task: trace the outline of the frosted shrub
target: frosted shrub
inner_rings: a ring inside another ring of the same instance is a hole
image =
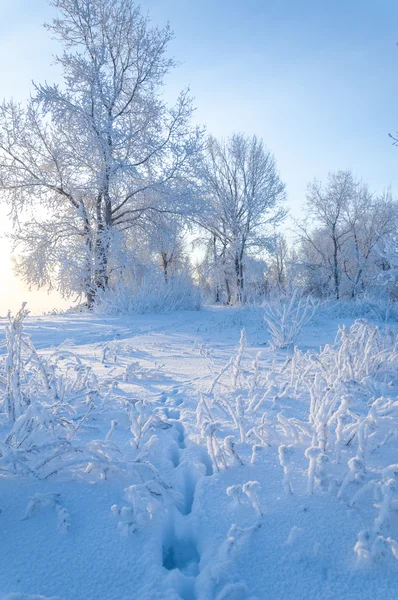
[[[255,412],[256,412],[262,407],[263,403],[267,400],[272,402],[272,408],[276,408],[278,401],[285,393],[288,386],[287,382],[281,383],[280,379],[276,373],[270,372],[265,378],[264,384],[265,390],[259,398],[258,395],[252,395],[249,408]]]
[[[196,424],[198,428],[202,428],[203,425],[208,422],[212,422],[215,420],[213,414],[212,407],[213,409],[213,402],[210,396],[204,394],[200,394],[200,395],[196,410]]]
[[[359,561],[366,562],[379,559],[389,551],[398,560],[398,542],[390,537],[385,537],[389,528],[391,521],[395,519],[392,514],[397,502],[397,487],[398,465],[394,464],[383,469],[380,479],[373,479],[368,481],[352,498],[349,504],[352,507],[365,492],[372,490],[374,494],[379,496],[380,500],[378,507],[378,513],[370,529],[360,531],[358,535],[358,540],[354,548]]]
[[[365,296],[346,301],[342,300],[329,300],[321,303],[317,312],[317,319],[321,322],[332,319],[345,319],[349,318],[356,319],[366,319],[375,320],[381,322],[394,321],[398,321],[398,303],[390,300],[384,297]]]
[[[231,418],[234,426],[239,433],[240,442],[245,442],[247,434],[246,429],[246,420],[245,415],[246,411],[245,402],[243,399],[242,395],[235,397],[224,394],[217,394],[214,398],[212,406],[225,416]]]
[[[118,281],[117,286],[111,287],[99,295],[93,310],[98,314],[122,315],[140,313],[160,313],[181,310],[199,310],[201,305],[200,291],[189,276],[183,275],[173,277],[166,282],[160,274],[147,276],[140,281],[136,280],[129,282],[122,280]]]
[[[382,497],[382,501],[379,509],[379,513],[374,522],[373,527],[374,532],[377,534],[381,533],[386,525],[390,519],[393,498],[397,488],[397,484],[395,478],[390,478],[385,481],[380,487]]]
[[[113,342],[107,342],[104,346],[102,352],[102,361],[100,361],[104,364],[113,363],[117,363],[118,359],[118,345]]]
[[[258,353],[255,359],[252,363],[252,372],[247,380],[244,374],[242,364],[243,358],[246,348],[246,331],[244,327],[240,334],[240,338],[238,350],[234,359],[232,356],[228,363],[223,367],[220,370],[213,380],[208,390],[208,394],[213,394],[217,386],[223,386],[222,380],[224,376],[229,375],[232,381],[232,386],[234,390],[244,387],[244,388],[249,387],[251,396],[255,391],[259,383],[259,359],[262,353]]]
[[[224,450],[219,441],[217,437],[217,433],[221,428],[221,424],[217,422],[204,422],[202,425],[202,434],[206,441],[207,450],[212,462],[213,466],[216,471],[219,471],[228,467],[227,462]]]
[[[223,376],[232,368],[234,368],[234,360],[232,357],[227,364],[223,367],[222,367],[217,375],[216,375],[211,384],[208,391],[209,394],[213,394],[214,391],[217,385],[220,385],[220,381]]]
[[[242,486],[242,491],[246,494],[256,513],[257,517],[263,516],[258,496],[258,492],[261,488],[260,489],[260,484],[256,481],[249,481]]]
[[[299,383],[320,372],[330,388],[331,385],[335,390],[338,384],[352,382],[359,383],[367,389],[373,395],[382,389],[377,387],[378,383],[387,384],[393,379],[398,368],[398,336],[388,328],[381,328],[362,320],[358,320],[348,329],[344,326],[339,326],[335,342],[327,345],[317,355],[303,354],[297,350],[292,361],[292,379]]]
[[[358,320],[348,330],[343,326],[339,328],[337,339],[334,346],[335,351],[331,356],[335,368],[339,377],[344,380],[354,379],[360,381],[369,376],[393,376],[398,365],[398,336],[388,328],[381,329],[365,321]]]
[[[97,380],[90,367],[83,365],[80,359],[73,353],[62,347],[57,349],[46,355],[39,354],[23,328],[24,320],[29,313],[23,306],[14,318],[9,314],[9,322],[5,329],[6,333],[6,339],[5,343],[6,355],[0,363],[0,395],[4,412],[14,421],[26,411],[32,402],[38,399],[45,399],[50,403],[64,402],[67,396],[72,396],[74,401],[87,399],[87,392],[97,390],[98,386]]]
[[[10,317],[6,332],[6,354],[0,364],[0,393],[3,399],[2,408],[11,421],[0,433],[0,472],[29,475],[38,479],[46,479],[62,472],[74,477],[87,478],[91,481],[106,478],[112,471],[121,471],[141,477],[145,471],[154,479],[160,479],[153,465],[145,459],[145,452],[125,460],[122,451],[113,441],[117,420],[111,420],[111,426],[104,440],[81,441],[81,434],[89,426],[94,413],[96,419],[109,410],[110,403],[106,402],[116,381],[116,376],[108,382],[111,388],[102,396],[99,382],[89,366],[84,365],[78,357],[63,347],[42,355],[37,352],[30,339],[23,331],[23,321],[28,313],[23,306],[14,319]],[[135,452],[154,427],[171,428],[170,424],[165,421],[144,402],[138,401],[122,405],[129,417],[132,444]],[[67,530],[69,516],[64,512],[59,514],[60,529]]]
[[[119,509],[117,505],[113,505],[111,508],[112,513],[118,522],[117,528],[122,536],[126,537],[142,529],[146,526],[155,518],[156,514],[163,510],[169,504],[181,501],[181,496],[173,491],[161,481],[149,480],[147,482],[132,485],[125,489],[124,499],[128,502],[128,506],[124,506]]]
[[[25,307],[25,302],[14,318],[9,311],[8,314],[8,323],[5,328],[6,338],[5,344],[7,353],[4,366],[4,377],[5,389],[2,395],[2,404],[9,419],[15,421],[22,413],[29,400],[24,394],[21,388],[21,380],[23,376],[23,361],[22,354],[24,349],[23,344],[23,325],[24,319],[28,316],[29,312]]]
[[[238,454],[235,447],[235,442],[232,436],[227,436],[224,440],[223,448],[226,456],[233,465],[243,465],[243,461]]]
[[[337,497],[341,498],[350,483],[356,482],[358,483],[363,480],[364,470],[364,465],[361,459],[357,457],[352,457],[348,462],[349,471],[346,475],[338,492]]]
[[[325,346],[318,354],[302,353],[296,349],[291,361],[291,384],[295,395],[310,392],[309,430],[304,423],[296,420],[296,426],[300,429],[299,437],[308,435],[311,440],[311,446],[319,448],[322,453],[333,451],[338,464],[344,449],[354,441],[357,447],[357,456],[364,462],[372,448],[387,443],[395,434],[398,402],[382,395],[390,393],[390,384],[395,379],[398,366],[397,337],[388,329],[380,329],[366,322],[357,321],[348,330],[340,326],[335,343]],[[356,405],[363,407],[362,414],[356,414]],[[364,414],[366,398],[369,406]]]
[[[120,510],[115,504],[111,508],[112,512],[118,520],[118,529],[123,536],[127,536],[145,526],[149,520],[151,511],[158,502],[161,495],[160,491],[157,497],[154,492],[153,497],[145,483],[140,485],[133,485],[125,489],[125,499],[129,502],[129,506],[123,506]]]
[[[234,484],[236,485],[229,486],[226,490],[226,494],[231,498],[232,498],[233,502],[236,506],[244,504],[247,500],[247,499],[242,489],[242,485],[238,484]]]
[[[317,308],[318,304],[312,297],[300,298],[295,290],[290,300],[280,299],[272,304],[266,305],[264,319],[271,336],[272,344],[273,348],[277,348],[282,349],[294,345],[298,339],[304,326],[310,322],[314,315]]]
[[[237,355],[233,364],[233,385],[236,390],[238,386],[241,383],[241,364],[246,345],[246,330],[242,329],[240,338],[239,349]]]
[[[398,438],[398,403],[396,390],[398,366],[398,337],[393,331],[362,321],[357,321],[349,328],[339,327],[335,341],[316,352],[302,352],[297,349],[282,364],[274,361],[272,353],[264,353],[264,363],[257,356],[251,365],[245,362],[245,335],[242,331],[238,353],[222,367],[209,386],[207,394],[202,393],[197,409],[197,422],[206,441],[209,455],[216,471],[231,467],[237,468],[244,462],[256,466],[275,455],[276,450],[283,473],[282,485],[287,496],[292,495],[292,478],[306,473],[308,494],[331,493],[335,500],[354,506],[362,499],[372,506],[376,495],[378,512],[370,529],[360,532],[355,550],[358,556],[368,556],[371,561],[388,553],[398,557],[398,542],[389,535],[389,521],[398,504],[397,491],[398,465],[393,465],[377,474],[376,459],[382,446],[389,445],[390,452]],[[226,491],[236,504],[247,504],[249,496],[256,502],[254,486],[231,485]],[[304,407],[305,417],[299,417],[301,411]],[[235,440],[239,441],[239,455]]]
[[[308,492],[312,495],[314,488],[314,484],[315,472],[318,458],[320,454],[321,450],[317,447],[309,447],[305,452],[305,457],[309,460],[308,475]]]
[[[226,491],[227,495],[233,499],[235,505],[241,505],[248,504],[252,506],[257,516],[258,517],[262,517],[263,513],[261,509],[260,502],[258,496],[258,492],[261,488],[257,481],[250,481],[242,485],[238,484],[228,487]]]
[[[248,424],[246,416],[249,405],[254,402],[256,388],[260,385],[259,364],[259,353],[251,364],[252,371],[246,376],[242,367],[242,363],[246,346],[246,332],[244,328],[241,332],[238,351],[235,357],[230,359],[214,378],[206,394],[201,393],[196,412],[197,425],[203,429],[203,424],[213,423],[221,416],[230,420],[238,432],[240,442],[245,443],[247,438]],[[232,443],[232,436],[228,436],[231,441],[228,446],[224,446],[225,454],[231,458],[233,463],[238,464],[241,460],[237,456]],[[238,390],[244,391],[249,387],[249,399],[245,399],[245,394],[238,394]],[[217,392],[220,388],[228,392],[224,393]]]
[[[130,430],[132,434],[132,441],[135,447],[138,448],[145,432],[150,428],[155,417],[153,413],[144,401],[137,400],[126,404],[126,408],[130,422]]]

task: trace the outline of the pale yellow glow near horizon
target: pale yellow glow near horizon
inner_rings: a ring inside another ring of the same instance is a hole
[[[49,294],[44,290],[34,290],[30,291],[26,285],[19,279],[15,275],[13,271],[12,255],[9,240],[5,237],[10,228],[10,222],[3,207],[0,211],[0,317],[5,317],[9,309],[14,315],[24,301],[27,303],[27,307],[33,315],[38,315],[55,308],[60,309],[69,307],[70,303],[63,300],[57,293],[53,292]]]

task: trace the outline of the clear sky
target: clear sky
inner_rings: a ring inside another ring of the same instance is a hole
[[[170,47],[171,53],[183,64],[168,78],[167,95],[172,99],[182,87],[189,85],[197,107],[195,118],[217,136],[226,136],[235,130],[260,135],[276,155],[281,174],[286,183],[292,214],[300,215],[307,183],[313,178],[324,178],[331,169],[348,168],[378,191],[388,186],[398,195],[398,149],[391,145],[387,133],[398,130],[398,0],[229,0],[143,0],[142,7],[149,12],[154,22],[161,25],[169,20],[176,36]],[[29,95],[32,79],[50,81],[56,77],[51,61],[55,46],[41,25],[54,13],[45,0],[0,0],[0,96],[22,100]],[[12,280],[7,246],[0,242],[4,259],[0,265],[0,315],[11,303],[14,308],[27,293]],[[29,296],[32,309],[37,312],[55,303],[56,299],[39,293]],[[0,210],[0,232],[6,228],[4,212]]]

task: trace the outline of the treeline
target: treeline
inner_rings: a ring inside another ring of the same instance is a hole
[[[394,296],[396,255],[397,205],[390,194],[374,195],[364,183],[356,181],[350,172],[332,173],[326,183],[314,182],[308,188],[306,220],[296,223],[293,238],[282,235],[287,213],[285,188],[272,153],[259,138],[238,133],[221,142],[192,123],[193,104],[188,90],[183,90],[172,107],[164,103],[162,91],[167,74],[177,65],[166,51],[173,34],[168,27],[156,28],[131,0],[55,0],[51,2],[57,14],[47,30],[63,45],[64,52],[55,59],[64,74],[63,85],[35,84],[33,94],[24,106],[8,100],[0,106],[0,187],[3,199],[8,203],[15,225],[13,237],[17,273],[28,285],[57,289],[65,297],[82,297],[90,308],[122,293],[133,297],[141,287],[158,296],[173,287],[176,296],[191,298],[198,284],[210,302],[238,303],[276,292],[286,294],[295,287],[318,297],[353,298],[367,291],[380,290]],[[192,254],[188,240],[201,250]]]

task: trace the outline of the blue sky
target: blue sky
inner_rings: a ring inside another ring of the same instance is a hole
[[[244,0],[146,0],[141,3],[144,11],[148,10],[154,22],[161,25],[169,21],[176,34],[169,51],[183,64],[169,77],[166,93],[171,100],[185,85],[190,85],[197,108],[195,119],[207,126],[208,131],[218,136],[226,136],[235,130],[261,135],[276,156],[282,177],[285,181],[293,214],[300,215],[307,183],[314,177],[323,179],[331,169],[349,168],[378,191],[389,185],[398,196],[398,149],[392,146],[387,134],[398,129],[398,2],[394,0],[305,0]],[[21,100],[30,94],[31,80],[52,80],[56,75],[50,65],[55,46],[41,26],[42,21],[50,18],[53,11],[44,0],[0,0],[0,69],[1,95]]]
[[[196,119],[216,135],[225,136],[235,130],[256,133],[263,138],[276,155],[282,176],[286,182],[293,211],[297,212],[304,198],[306,183],[314,177],[323,178],[330,169],[351,168],[378,190],[390,184],[398,191],[398,149],[393,148],[387,135],[398,127],[398,27],[398,2],[390,0],[303,1],[287,0],[212,0],[145,0],[142,5],[156,23],[162,24],[169,20],[176,34],[170,50],[182,64],[169,78],[167,92],[170,99],[185,85],[190,85],[197,106]],[[0,0],[2,18],[0,26],[0,70],[3,95],[21,99],[29,94],[31,80],[52,79],[51,54],[55,47],[40,24],[54,12],[44,0]]]

